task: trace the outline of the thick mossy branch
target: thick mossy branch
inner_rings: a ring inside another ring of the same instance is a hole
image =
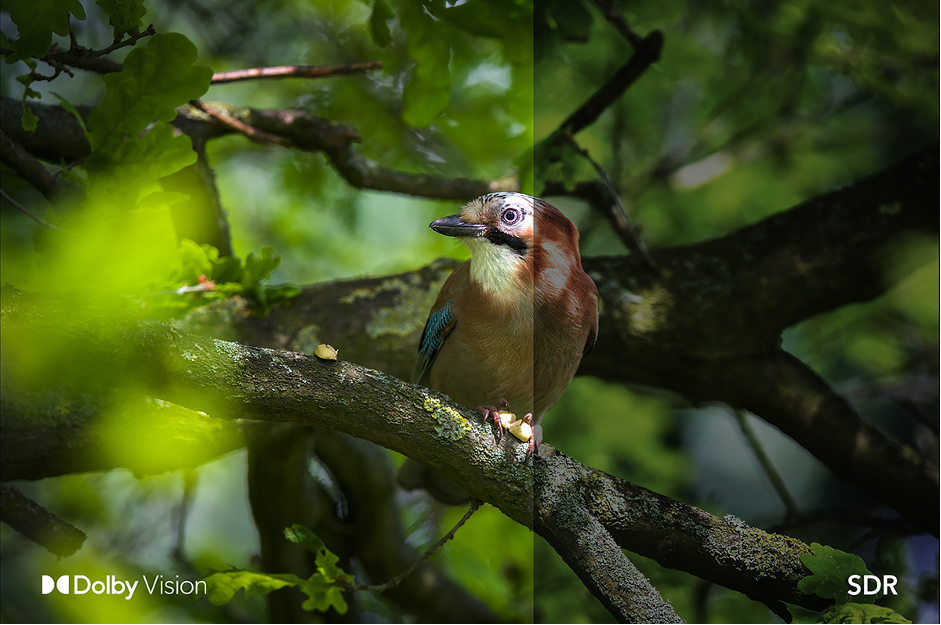
[[[534,529],[546,538],[560,553],[571,552],[570,558],[590,557],[591,550],[581,544],[587,537],[577,529],[595,524],[603,528],[620,547],[652,559],[669,568],[677,568],[735,590],[764,603],[781,616],[787,613],[782,601],[823,608],[826,602],[815,597],[802,595],[795,584],[807,573],[799,559],[800,554],[809,552],[808,546],[796,539],[751,527],[730,515],[720,519],[701,510],[583,465],[559,452],[542,453],[537,464],[536,491],[537,512]],[[651,618],[647,622],[667,622]]]
[[[516,443],[511,454],[493,444],[493,431],[473,412],[450,402],[445,397],[390,376],[343,361],[326,361],[296,353],[258,348],[187,334],[162,323],[107,317],[69,307],[69,316],[57,304],[7,289],[3,290],[2,340],[4,364],[47,363],[29,372],[40,379],[54,374],[59,383],[71,382],[90,390],[89,378],[103,381],[105,385],[148,392],[206,412],[216,418],[237,418],[313,425],[364,439],[404,454],[448,475],[474,496],[497,507],[514,520],[546,535],[586,580],[619,612],[640,621],[666,610],[653,591],[636,595],[643,582],[625,565],[589,555],[572,543],[576,526],[559,516],[597,524],[600,536],[617,527],[620,517],[631,518],[637,527],[660,528],[663,509],[687,509],[687,532],[706,542],[728,541],[723,523],[703,512],[660,496],[661,507],[635,504],[606,516],[583,501],[574,509],[559,500],[563,491],[568,496],[598,488],[605,496],[634,491],[637,487],[581,465],[543,445],[542,455],[523,465],[526,444]],[[780,580],[780,597],[756,592],[749,595],[769,603],[784,599],[806,606],[810,600],[794,593],[794,571],[800,569],[797,555],[805,549],[797,542],[795,548],[774,564],[760,563],[766,576]],[[754,554],[741,548],[726,553],[729,565],[717,582],[749,594],[757,564],[749,562]],[[685,570],[696,568],[697,552],[673,551],[667,565]],[[28,431],[4,429],[3,446],[29,448]],[[48,422],[71,418],[54,412],[45,416]],[[649,544],[661,543],[659,530],[650,534]],[[753,529],[767,541],[778,540]]]

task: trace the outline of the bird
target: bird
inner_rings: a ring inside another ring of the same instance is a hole
[[[434,220],[429,227],[439,234],[455,238],[469,248],[471,258],[456,268],[445,282],[434,303],[421,336],[412,380],[431,388],[468,407],[474,407],[487,419],[492,418],[500,429],[499,412],[508,406],[534,427],[525,462],[539,445],[542,417],[555,404],[575,374],[583,357],[596,345],[598,330],[599,293],[596,285],[581,265],[578,229],[563,213],[546,201],[520,193],[501,192],[484,195],[465,204],[458,214]]]

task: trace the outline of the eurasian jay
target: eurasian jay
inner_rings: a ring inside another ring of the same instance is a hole
[[[593,349],[598,331],[599,291],[580,263],[577,227],[556,208],[543,200],[518,193],[491,193],[467,203],[458,214],[436,220],[429,226],[440,234],[457,238],[470,249],[471,259],[458,266],[443,285],[424,328],[413,380],[443,393],[459,403],[473,407],[500,426],[497,406],[527,413],[523,420],[536,426],[536,434],[530,441],[527,460],[540,436],[538,424],[546,412],[555,404],[575,373],[583,356]]]

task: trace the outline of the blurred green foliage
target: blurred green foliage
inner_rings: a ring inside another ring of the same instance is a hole
[[[263,65],[383,62],[382,71],[326,79],[234,83],[211,88],[206,99],[262,108],[298,108],[357,128],[362,156],[387,168],[439,176],[498,179],[517,170],[524,190],[596,179],[593,167],[569,149],[552,168],[533,165],[533,144],[549,135],[629,58],[632,47],[591,2],[552,0],[385,1],[310,0],[216,3],[209,0],[80,3],[76,0],[35,3],[18,0],[4,4],[4,45],[19,36],[6,62],[44,55],[54,41],[67,48],[69,22],[80,44],[102,50],[118,35],[153,21],[161,34],[111,55],[126,64],[122,74],[35,81],[22,61],[0,81],[3,96],[61,101],[98,106],[87,124],[94,154],[81,166],[56,169],[87,188],[83,204],[55,207],[44,217],[68,233],[52,233],[4,205],[0,235],[0,280],[37,292],[61,291],[97,304],[174,314],[208,299],[241,292],[266,301],[265,280],[298,284],[415,269],[441,256],[464,257],[464,249],[426,229],[429,220],[455,211],[455,204],[355,189],[336,174],[324,156],[252,144],[237,136],[212,140],[206,150],[231,227],[235,259],[200,241],[178,240],[170,209],[184,199],[158,180],[195,160],[187,139],[170,131],[175,107],[206,92],[210,73]],[[661,60],[576,139],[606,169],[649,247],[676,245],[717,237],[879,169],[938,135],[938,7],[933,2],[696,2],[640,0],[612,6],[641,36],[660,28],[666,41]],[[199,469],[192,514],[171,515],[185,491],[176,475],[138,480],[123,472],[45,480],[28,491],[94,536],[78,555],[61,563],[2,528],[4,569],[22,572],[20,581],[4,573],[4,616],[13,621],[222,621],[265,618],[260,599],[227,603],[230,613],[164,596],[120,605],[91,597],[79,607],[59,596],[43,606],[19,602],[15,595],[54,564],[65,572],[209,569],[248,568],[258,545],[245,502],[244,453]],[[579,377],[544,421],[546,440],[579,461],[719,514],[747,507],[764,511],[746,522],[769,525],[779,521],[779,502],[766,482],[752,489],[699,478],[721,461],[743,473],[759,473],[744,440],[730,435],[705,448],[687,435],[696,426],[716,429],[732,418],[691,408],[681,398]],[[897,285],[885,297],[810,320],[788,331],[784,344],[841,391],[938,374],[938,242],[913,236],[885,257],[885,284]],[[611,618],[542,540],[485,506],[434,559],[507,621],[604,622]],[[630,556],[683,617],[701,622],[769,622],[772,613],[742,596]],[[859,493],[839,485],[805,455],[779,468],[805,510],[869,506]],[[579,225],[584,255],[621,254],[624,249],[605,221],[578,200],[553,199]],[[860,394],[856,407],[901,440],[917,445],[920,428],[898,404]],[[430,546],[464,511],[440,510],[412,500],[403,512],[417,545]],[[924,563],[903,539],[893,546],[897,571],[910,588],[937,574],[937,560]],[[851,551],[862,534],[807,526],[793,533]],[[169,559],[180,519],[184,522],[190,562]],[[784,457],[790,443],[772,431],[764,440],[772,457]],[[3,186],[25,194],[38,214],[44,205],[17,181]],[[164,293],[205,282],[216,281],[216,291]],[[378,601],[369,608],[392,620],[395,612]],[[912,601],[905,609],[931,611],[931,604]]]

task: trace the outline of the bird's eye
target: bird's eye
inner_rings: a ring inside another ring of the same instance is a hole
[[[514,208],[507,208],[502,214],[502,220],[506,223],[511,225],[516,223],[521,220],[522,215],[521,211]]]

